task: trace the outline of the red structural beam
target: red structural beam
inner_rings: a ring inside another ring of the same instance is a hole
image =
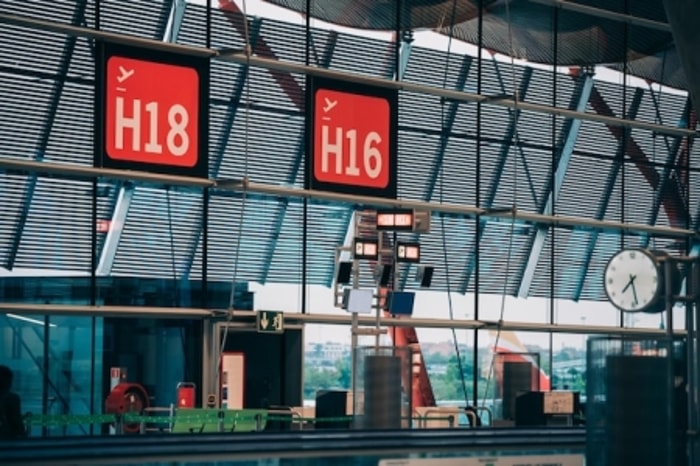
[[[620,143],[624,141],[627,155],[634,161],[636,166],[647,182],[654,190],[659,189],[662,179],[641,147],[623,127],[606,125],[609,131]],[[684,208],[684,198],[678,183],[666,183],[666,188],[662,196],[662,203],[668,216],[671,227],[686,228],[687,215]],[[595,111],[599,114],[607,116],[616,116],[597,89],[593,87],[589,101]],[[688,187],[682,187],[685,191]]]
[[[303,112],[304,106],[304,91],[302,87],[290,73],[276,70],[268,70],[278,84],[283,90],[298,109]],[[233,0],[218,0],[219,7],[230,23],[242,37],[245,37],[245,28],[243,23],[244,17],[242,12]],[[277,59],[276,55],[263,36],[259,36],[256,42],[255,51],[256,55],[264,58]]]

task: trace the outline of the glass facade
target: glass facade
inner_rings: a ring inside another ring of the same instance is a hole
[[[1,0],[2,11],[166,43],[235,50],[249,43],[258,58],[407,83],[398,93],[398,198],[433,206],[430,232],[382,235],[389,248],[397,241],[421,241],[421,264],[435,267],[430,291],[415,280],[417,265],[404,265],[392,276],[398,288],[417,292],[413,318],[444,321],[419,325],[417,339],[436,403],[481,404],[499,399],[498,350],[531,356],[544,379],[539,388],[585,390],[585,329],[548,331],[554,326],[591,327],[590,333],[640,328],[656,331],[665,324],[664,314],[622,314],[606,301],[602,272],[609,257],[622,246],[662,249],[678,255],[694,252],[689,231],[698,225],[698,153],[689,134],[696,130],[696,118],[686,91],[640,80],[626,57],[634,44],[618,44],[605,53],[621,62],[619,67],[572,66],[565,19],[554,9],[538,17],[547,40],[541,50],[547,64],[505,59],[489,37],[466,26],[453,32],[473,45],[455,39],[446,53],[445,36],[399,24],[368,35],[315,23],[312,27],[287,12],[286,21],[251,12],[247,22],[233,1],[209,10],[199,2],[140,1],[112,2],[79,1],[39,6]],[[205,339],[207,325],[233,317],[208,311],[265,309],[338,318],[348,314],[334,305],[339,260],[347,260],[354,230],[364,210],[378,207],[363,199],[302,197],[306,167],[306,79],[298,74],[222,59],[211,60],[208,180],[251,180],[250,190],[188,184],[102,173],[97,177],[60,171],[93,165],[95,62],[92,40],[15,25],[0,34],[0,199],[4,213],[0,219],[0,362],[13,368],[24,410],[36,415],[100,415],[111,386],[110,368],[121,367],[147,388],[152,406],[175,405],[177,384],[215,378],[212,361],[220,342]],[[310,402],[319,390],[350,389],[347,360],[352,342],[348,326],[323,325],[312,318],[305,330],[303,399]],[[38,420],[33,435],[85,435],[109,429],[89,424],[51,426]],[[374,264],[359,263],[356,285],[374,288]],[[442,88],[472,95],[463,101],[440,94]],[[684,327],[684,311],[677,307],[673,314],[677,330]],[[456,331],[444,329],[446,319],[455,319]],[[620,21],[611,37],[631,26]],[[358,345],[373,344],[375,338],[362,336]],[[390,332],[381,341],[391,344],[397,335]]]

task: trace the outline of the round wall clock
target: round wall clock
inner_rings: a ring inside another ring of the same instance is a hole
[[[639,312],[654,313],[663,311],[665,307],[664,292],[664,273],[662,262],[658,260],[658,256],[667,253],[645,250],[647,249],[624,249],[615,254],[606,265],[604,279],[604,288],[609,301],[616,307],[625,312]]]

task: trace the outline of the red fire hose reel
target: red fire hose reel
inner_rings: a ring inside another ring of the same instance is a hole
[[[118,416],[122,416],[127,413],[142,414],[144,410],[149,407],[149,399],[146,391],[140,384],[125,382],[121,382],[113,388],[107,397],[105,403],[105,413]],[[123,423],[123,428],[124,432],[135,433],[139,431],[139,423]]]

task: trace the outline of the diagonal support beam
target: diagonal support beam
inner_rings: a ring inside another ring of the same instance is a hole
[[[212,179],[217,179],[236,119],[245,87],[250,71],[250,67],[246,65],[241,65],[236,76],[232,94],[227,103],[227,109],[219,138],[216,144],[213,155],[210,159],[210,174]],[[182,275],[182,280],[189,280],[196,252],[203,234],[204,220],[201,215],[187,254]],[[259,42],[262,23],[262,18],[255,18],[250,24],[249,29],[250,47],[254,52]],[[232,25],[248,19],[239,14],[229,12],[225,15]]]
[[[135,191],[134,185],[130,183],[123,183],[120,186],[115,197],[114,206],[111,219],[108,230],[100,250],[95,273],[98,276],[109,276],[111,272],[116,256],[118,248],[131,204]],[[179,35],[180,28],[184,17],[186,6],[185,0],[173,0],[170,5],[170,9],[164,30],[159,32],[162,36],[163,42],[176,42]]]
[[[270,271],[273,258],[277,247],[279,236],[281,233],[289,204],[289,198],[284,198],[279,202],[274,224],[271,230],[271,237],[268,243],[269,245],[265,255],[264,266],[261,283],[266,283]],[[296,180],[302,167],[302,161],[306,152],[307,142],[307,129],[303,127],[298,142],[291,171],[285,183],[292,185]],[[325,68],[330,67],[333,53],[337,44],[338,36],[337,32],[331,30],[326,45],[320,57],[317,56],[318,66]],[[304,106],[299,109],[304,111]]]
[[[445,155],[459,107],[460,102],[456,101],[451,101],[448,106],[444,121],[442,123],[440,139],[434,162],[429,175],[426,189],[423,196],[423,200],[428,201],[432,199],[438,179],[443,163]],[[464,91],[472,62],[472,58],[466,55],[462,62],[455,86],[455,90]]]
[[[595,219],[601,220],[605,217],[609,204],[624,158],[627,146],[626,142],[628,138],[619,138],[617,150],[612,166],[607,178],[604,190],[599,201]],[[580,300],[591,263],[593,254],[597,245],[597,241],[601,232],[597,230],[591,232],[586,246],[581,271],[574,289],[573,300],[576,301]],[[638,113],[642,101],[643,93],[642,89],[637,89],[633,97],[628,114],[628,119],[635,119]],[[625,134],[630,130],[625,130]]]
[[[485,197],[483,205],[487,209],[492,207],[498,190],[503,173],[504,168],[514,141],[517,129],[517,121],[521,110],[510,109],[509,112],[509,119],[505,137],[501,146],[501,150],[498,157],[495,170],[489,186],[489,190]],[[487,223],[485,219],[481,218],[477,238],[468,255],[468,260],[461,281],[463,284],[460,290],[460,294],[465,294],[468,289],[470,280],[476,265],[476,255],[478,252],[478,248],[484,236],[487,227]],[[532,68],[525,68],[521,81],[518,93],[522,100],[525,100],[533,73]],[[498,68],[498,63],[494,65]]]
[[[438,147],[436,151],[435,160],[428,176],[428,183],[422,199],[428,203],[432,198],[438,181],[439,174],[442,168],[445,156],[459,108],[460,102],[456,101],[452,101],[447,104],[447,110],[442,125]],[[454,88],[460,91],[464,91],[467,80],[473,62],[472,57],[465,56],[462,61]],[[399,282],[398,289],[401,290],[405,287],[410,269],[407,267],[403,269]],[[418,241],[419,234],[415,234],[412,241]],[[443,101],[443,106],[447,103]]]
[[[120,188],[118,194],[109,228],[102,246],[102,250],[99,259],[95,272],[97,276],[109,276],[113,266],[121,236],[127,218],[128,212],[135,190],[133,184],[128,183]]]
[[[51,93],[51,101],[47,110],[43,130],[36,147],[34,161],[42,162],[49,143],[50,137],[70,65],[77,41],[77,36],[68,36],[65,41],[63,51]],[[25,226],[28,219],[34,194],[37,186],[38,178],[37,174],[29,174],[24,196],[24,201],[16,222],[17,226],[10,244],[10,249],[4,267],[10,271],[14,268]],[[84,24],[87,0],[79,0],[76,4],[71,21],[75,25]]]
[[[273,78],[299,111],[303,112],[305,105],[305,95],[304,90],[291,73],[273,69],[267,69]],[[237,20],[244,15],[234,1],[230,0],[219,0],[219,6],[231,24],[237,31],[240,35],[245,37],[246,30],[243,26],[243,22]],[[257,56],[269,59],[277,60],[276,55],[263,36],[257,35],[255,51]],[[299,155],[293,163],[293,168],[289,178],[292,182],[296,179],[303,156]],[[277,223],[283,222],[284,213],[286,212],[286,202],[281,203],[281,211],[277,217]],[[260,282],[264,283],[269,270],[269,261],[266,269]],[[337,33],[333,33],[329,41],[334,43],[337,39]],[[273,254],[276,243],[273,239],[271,248]],[[303,141],[300,145],[303,154]]]
[[[625,140],[626,154],[635,164],[635,165],[649,185],[655,191],[659,189],[661,182],[661,177],[656,171],[655,167],[650,163],[649,159],[640,146],[631,135],[631,131],[626,131],[624,128],[607,125],[609,132],[619,141]],[[686,209],[678,209],[677,206],[684,206],[684,198],[677,185],[672,185],[663,193],[662,204],[668,214],[670,225],[674,227],[684,227],[687,223],[687,218]],[[591,107],[599,114],[605,116],[611,116],[615,114],[595,87],[591,95]]]
[[[180,30],[183,22],[187,6],[186,0],[171,0],[170,13],[163,34],[163,41],[175,43],[178,39]]]
[[[661,210],[662,201],[670,185],[673,181],[675,169],[679,164],[679,160],[689,157],[692,140],[686,137],[674,137],[672,143],[668,143],[669,136],[663,135],[664,139],[668,148],[668,156],[664,166],[660,187],[656,190],[653,203],[650,211],[648,225],[655,225]],[[676,126],[680,127],[696,129],[697,125],[697,119],[692,109],[692,103],[690,97],[688,97],[682,118]],[[651,237],[648,236],[642,241],[642,247],[648,247]],[[658,111],[658,106],[655,99],[655,105],[658,117],[661,117]],[[675,207],[678,209],[683,209],[686,203]]]
[[[543,208],[539,211],[546,215],[552,215],[554,203],[558,196],[568,169],[582,124],[581,119],[574,119],[568,121],[564,131],[564,143],[560,154],[557,158],[557,166],[551,168],[555,171],[553,185],[550,179]],[[517,296],[521,298],[527,297],[533,282],[537,266],[549,231],[548,227],[538,227],[530,244],[530,253],[521,273],[520,284]],[[578,95],[578,101],[575,105],[576,112],[584,112],[588,104],[594,82],[592,73],[585,73],[582,78]]]
[[[274,69],[268,69],[268,71],[294,104],[300,110],[304,108],[304,90],[291,73]],[[239,20],[244,14],[233,0],[219,0],[219,7],[231,25],[244,38],[246,33],[243,21]],[[258,36],[256,43],[255,54],[260,57],[268,59],[278,60],[273,50],[264,37]]]

